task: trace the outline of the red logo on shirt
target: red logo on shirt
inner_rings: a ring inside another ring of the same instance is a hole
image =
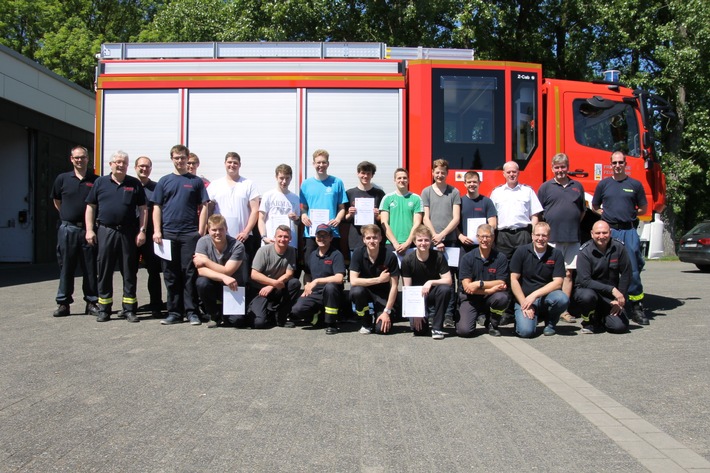
[[[190,189],[194,187],[190,184],[185,184],[184,183],[183,188],[190,188]]]
[[[488,271],[489,273],[494,274],[498,271],[497,270],[496,268],[489,268]]]
[[[333,260],[331,259],[326,259],[325,261],[324,259],[324,264],[328,265],[332,265],[333,264]]]
[[[610,263],[617,263],[618,261],[618,259],[612,259],[611,258]]]
[[[551,260],[547,260],[546,263],[548,265],[553,265],[555,264],[555,260],[549,259]]]
[[[84,184],[88,187],[93,187],[94,185],[93,183],[89,182],[88,182]]]
[[[134,191],[134,188],[132,187],[125,187],[124,190],[126,192],[130,192]]]

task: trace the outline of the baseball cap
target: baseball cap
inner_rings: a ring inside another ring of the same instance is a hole
[[[328,232],[326,233],[332,234],[332,227],[326,224],[319,224],[316,229],[316,233],[323,231]]]

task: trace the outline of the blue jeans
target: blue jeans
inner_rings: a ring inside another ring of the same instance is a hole
[[[519,303],[515,302],[515,329],[517,334],[523,338],[530,338],[535,335],[538,317],[544,317],[547,322],[547,326],[553,328],[557,325],[561,314],[568,308],[569,303],[569,299],[562,290],[555,290],[547,295],[537,299],[533,304],[535,315],[531,320],[524,315]]]
[[[628,295],[631,302],[635,302],[641,300],[644,294],[640,274],[646,264],[641,250],[640,239],[637,230],[633,228],[628,230],[619,230],[611,228],[611,232],[612,238],[621,240],[624,244],[628,254],[632,269],[632,276],[628,291]]]

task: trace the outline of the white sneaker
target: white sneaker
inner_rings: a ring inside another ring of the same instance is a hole
[[[445,332],[437,330],[432,330],[432,338],[435,340],[441,340],[445,338]]]
[[[371,329],[364,326],[362,326],[359,331],[360,334],[371,334],[372,330]]]

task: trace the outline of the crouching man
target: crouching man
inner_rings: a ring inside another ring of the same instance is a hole
[[[353,254],[350,267],[350,300],[354,304],[357,315],[362,322],[360,333],[368,334],[374,331],[379,334],[386,334],[390,331],[398,291],[399,267],[397,260],[393,252],[387,250],[385,246],[381,245],[382,237],[380,228],[375,224],[363,225],[360,229],[364,245],[357,248]]]
[[[346,269],[343,254],[331,245],[333,238],[333,227],[326,224],[319,224],[316,230],[315,241],[318,248],[309,254],[307,263],[312,279],[305,286],[302,294],[292,309],[292,319],[298,319],[302,320],[312,316],[313,325],[318,325],[320,311],[324,311],[325,333],[329,335],[337,334],[337,318],[341,300]]]
[[[582,334],[591,334],[605,327],[607,331],[620,333],[628,331],[629,321],[624,312],[628,290],[631,282],[632,268],[628,252],[621,242],[611,238],[611,228],[607,222],[600,220],[594,224],[591,233],[592,239],[582,246],[578,255],[577,272],[573,299],[576,309],[582,316]]]
[[[245,315],[231,316],[227,319],[223,316],[222,308],[223,294],[223,286],[228,286],[232,291],[245,281],[238,281],[237,276],[245,257],[245,251],[243,243],[227,234],[227,226],[225,218],[221,215],[216,214],[209,217],[208,222],[208,234],[200,238],[197,243],[193,261],[198,273],[197,284],[197,292],[211,321],[208,327],[215,327],[225,323],[237,326],[245,325]],[[193,325],[201,325],[199,318],[191,318],[189,322]]]
[[[459,279],[461,283],[459,298],[460,304],[459,308],[460,318],[456,325],[457,336],[470,337],[474,335],[477,320],[480,325],[489,327],[489,334],[493,336],[500,336],[498,325],[503,314],[509,303],[506,281],[508,277],[508,262],[506,256],[493,248],[493,228],[488,224],[482,224],[477,228],[478,248],[473,249],[462,258],[459,264]]]
[[[425,302],[426,314],[433,313],[431,324],[431,335],[433,339],[438,340],[444,339],[445,335],[443,328],[445,313],[451,296],[450,287],[452,283],[451,273],[443,252],[431,250],[432,238],[432,232],[426,225],[421,225],[414,230],[414,243],[417,250],[405,256],[402,262],[403,286],[421,286]],[[415,336],[428,335],[430,328],[428,317],[416,317],[409,320]]]
[[[516,248],[510,263],[511,281],[511,289],[516,301],[515,306],[515,330],[520,337],[529,338],[535,335],[538,317],[545,319],[547,323],[542,333],[547,336],[556,334],[555,328],[562,313],[568,309],[569,299],[561,289],[565,275],[564,257],[560,251],[548,244],[550,229],[548,223],[542,222],[534,225],[532,238],[533,243]]]
[[[274,325],[294,327],[294,323],[287,320],[288,315],[299,296],[300,286],[300,281],[293,276],[296,269],[296,249],[290,246],[291,232],[289,225],[279,225],[273,234],[273,243],[260,247],[255,256],[252,264],[250,280],[250,302],[247,314],[253,327],[257,329],[268,328]]]

